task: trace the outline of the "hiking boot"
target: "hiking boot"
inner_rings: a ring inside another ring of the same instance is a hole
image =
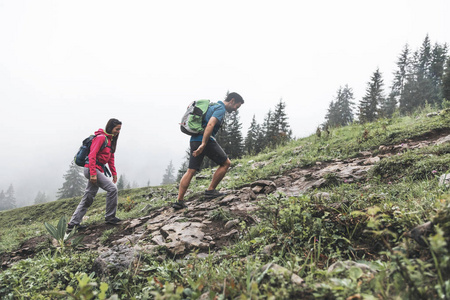
[[[226,193],[222,193],[216,190],[205,190],[204,194],[204,198],[208,200],[223,196],[227,195]]]
[[[122,220],[116,217],[112,218],[104,221],[108,224],[117,225],[121,223],[122,221]]]
[[[67,233],[69,233],[73,231],[75,228],[77,231],[81,231],[86,229],[87,227],[86,225],[78,224],[68,224],[67,229]]]
[[[176,210],[186,208],[187,208],[187,205],[183,202],[185,201],[178,201],[174,203],[173,202],[172,207]]]

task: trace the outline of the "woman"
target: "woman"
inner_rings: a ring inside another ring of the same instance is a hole
[[[106,191],[106,207],[105,222],[111,224],[117,225],[122,221],[116,217],[116,213],[118,196],[117,188],[115,184],[117,181],[117,173],[115,167],[115,159],[114,155],[122,123],[118,120],[113,118],[109,120],[104,130],[100,129],[95,132],[95,136],[90,147],[90,152],[84,168],[84,175],[89,180],[84,194],[68,225],[68,231],[72,231],[75,227],[79,229],[83,229],[87,227],[80,224],[87,210],[92,204],[95,197],[98,191],[99,187]],[[107,163],[113,176],[112,183],[104,173],[110,174],[106,165]],[[104,148],[105,140],[107,140],[107,146]]]

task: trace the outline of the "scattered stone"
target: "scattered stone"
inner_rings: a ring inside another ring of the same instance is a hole
[[[439,113],[437,112],[430,112],[432,113],[428,113],[426,116],[430,118],[430,117],[434,117],[439,115]]]
[[[436,145],[440,145],[442,144],[450,141],[450,135],[448,135],[439,139],[435,142]]]
[[[352,261],[339,261],[333,264],[328,268],[328,272],[332,272],[336,270],[337,269],[342,268],[346,270],[348,270],[353,267],[356,267],[361,269],[364,273],[369,274],[371,273],[372,274],[376,273],[376,270],[365,264],[359,263]]]
[[[273,181],[267,180],[259,180],[252,183],[251,186],[252,191],[256,194],[260,193],[269,194],[275,191],[277,187],[275,183]]]
[[[230,202],[234,201],[235,200],[239,198],[233,194],[231,194],[224,197],[224,198],[218,201],[218,204],[221,205],[226,205]]]
[[[415,227],[410,231],[406,233],[406,237],[407,236],[415,240],[419,245],[423,246],[427,246],[426,242],[424,240],[433,230],[433,223],[431,222],[427,222],[423,224]]]
[[[141,237],[143,235],[128,235],[120,239],[114,241],[110,244],[116,245],[129,244],[131,244],[133,247]]]
[[[265,272],[266,272],[265,276],[282,276],[283,278],[288,277],[290,277],[292,283],[296,285],[301,285],[305,282],[304,281],[301,277],[287,269],[277,264],[271,263],[270,263],[261,267],[260,271],[264,273]]]
[[[450,182],[450,173],[446,173],[448,174],[444,174],[440,176],[439,182],[439,186],[449,186]]]
[[[144,212],[144,213],[151,209],[152,206],[149,204],[148,203],[145,207],[140,210],[140,212]]]
[[[328,192],[319,192],[317,193],[313,196],[313,197],[318,200],[330,200],[331,196]]]
[[[240,220],[239,222],[239,219],[234,219],[236,220],[231,220],[226,223],[224,227],[225,229],[229,229],[235,226],[235,225],[239,224]]]
[[[155,235],[151,240],[156,244],[160,246],[164,245],[165,243],[165,241],[162,235]]]
[[[222,236],[225,237],[229,237],[235,235],[239,233],[238,230],[234,229],[232,230],[226,234]]]
[[[376,156],[375,157],[371,157],[364,161],[363,164],[366,165],[372,165],[379,162],[381,160],[380,157]]]
[[[263,254],[267,256],[271,256],[272,254],[272,252],[273,248],[277,245],[274,243],[267,245],[263,248],[262,253]]]
[[[262,168],[270,163],[268,162],[256,162],[252,164],[251,169],[254,169],[252,170]]]
[[[101,253],[98,258],[94,261],[93,268],[97,275],[101,277],[111,274],[116,274],[121,271],[129,268],[132,264],[137,256],[137,252],[133,248],[126,245],[118,245],[110,248],[105,252]]]
[[[292,152],[294,154],[299,154],[301,151],[303,147],[301,146],[297,146],[299,147],[294,148]]]

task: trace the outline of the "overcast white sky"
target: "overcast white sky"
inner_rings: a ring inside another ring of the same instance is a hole
[[[286,1],[44,1],[0,0],[0,125],[2,130],[0,164],[0,190],[6,190],[12,182],[19,202],[32,202],[39,190],[53,197],[59,187],[81,140],[99,128],[104,128],[108,119],[114,116],[123,122],[116,157],[118,173],[143,186],[149,179],[152,185],[158,185],[171,159],[177,169],[183,160],[189,138],[180,132],[178,123],[188,103],[196,99],[222,100],[228,90],[240,93],[246,102],[239,111],[245,133],[254,114],[261,124],[266,113],[283,98],[294,135],[298,138],[312,134],[323,121],[326,111],[338,88],[347,84],[352,88],[357,102],[362,97],[371,75],[379,67],[388,90],[397,59],[406,42],[413,50],[418,49],[427,34],[433,43],[450,43],[450,1],[438,0],[394,0],[364,1],[360,0]]]

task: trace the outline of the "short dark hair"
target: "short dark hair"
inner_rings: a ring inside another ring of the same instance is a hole
[[[232,100],[230,99],[235,99],[235,102],[239,103],[244,104],[244,100],[243,99],[239,94],[235,92],[232,92],[228,94],[225,100],[225,102],[228,102]]]

